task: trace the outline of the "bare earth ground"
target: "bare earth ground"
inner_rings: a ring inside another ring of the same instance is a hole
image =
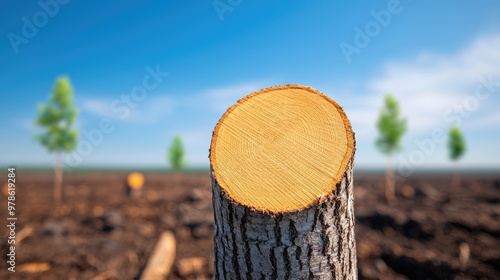
[[[52,201],[52,173],[29,173],[18,170],[16,198],[17,238],[25,236],[16,246],[16,273],[7,271],[8,233],[6,226],[0,233],[2,260],[0,267],[0,279],[138,279],[158,238],[163,231],[170,230],[175,233],[177,241],[176,263],[168,279],[210,279],[213,275],[213,234],[210,178],[208,174],[184,174],[177,177],[171,174],[147,173],[145,189],[140,197],[126,196],[124,189],[125,173],[114,172],[102,173],[67,173],[64,181],[65,201],[58,205]],[[360,279],[500,279],[500,177],[491,175],[464,175],[462,186],[458,188],[450,187],[450,175],[418,175],[398,184],[398,202],[390,207],[384,201],[384,177],[378,174],[355,174],[356,232]],[[1,194],[0,220],[7,224],[7,198]],[[189,257],[201,257],[191,268],[181,265]]]

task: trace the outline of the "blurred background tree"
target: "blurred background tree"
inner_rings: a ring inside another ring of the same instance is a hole
[[[72,126],[78,114],[73,102],[73,90],[68,77],[59,77],[56,81],[49,99],[49,104],[40,104],[38,108],[39,114],[36,120],[36,124],[44,128],[45,132],[41,134],[37,134],[36,137],[43,146],[50,152],[56,153],[56,163],[54,181],[54,199],[58,202],[62,201],[63,194],[62,186],[63,174],[63,169],[61,159],[62,153],[73,151],[77,145],[78,132]]]
[[[168,152],[168,156],[171,166],[172,169],[176,172],[180,171],[184,166],[184,161],[185,151],[183,146],[182,139],[179,135],[176,135],[173,140]]]
[[[455,173],[453,183],[454,186],[459,186],[461,179],[458,169],[458,160],[464,153],[466,149],[465,140],[461,131],[457,126],[450,127],[448,146],[450,159],[455,162]]]
[[[400,112],[399,105],[396,99],[389,94],[387,94],[384,100],[384,104],[381,110],[379,118],[377,122],[377,127],[379,131],[379,136],[376,141],[377,148],[384,154],[388,155],[388,162],[386,174],[386,198],[389,204],[390,203],[395,200],[395,186],[394,173],[392,163],[392,157],[394,153],[401,150],[400,142],[407,129],[407,120],[400,117]]]

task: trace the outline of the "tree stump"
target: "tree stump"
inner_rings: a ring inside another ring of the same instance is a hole
[[[354,232],[353,187],[353,163],[355,148],[355,140],[350,123],[341,107],[334,101],[314,89],[298,85],[287,85],[264,89],[241,99],[224,114],[215,128],[210,149],[210,155],[214,213],[215,279],[357,279],[356,249]]]
[[[133,172],[129,174],[128,175],[126,179],[125,186],[125,188],[126,194],[130,196],[137,197],[141,195],[145,180],[144,175],[141,173],[137,172]]]

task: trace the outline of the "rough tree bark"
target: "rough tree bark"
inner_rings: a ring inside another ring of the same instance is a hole
[[[352,166],[352,161],[341,182],[337,184],[335,192],[320,203],[301,211],[274,215],[267,214],[251,210],[232,201],[223,193],[217,183],[213,179],[213,197],[215,220],[214,231],[215,245],[215,267],[216,279],[351,279],[357,279],[356,252],[354,229],[354,209]]]
[[[285,161],[304,160],[314,164],[315,158],[307,159],[307,154],[315,152],[307,149],[315,144],[304,141],[285,141],[288,135],[282,134],[276,135],[267,131],[259,143],[267,147],[276,144],[278,150],[286,146],[286,157],[269,155],[275,148],[271,147],[262,152],[260,146],[256,150],[246,151],[254,146],[248,145],[248,131],[238,134],[229,123],[226,130],[220,129],[221,124],[228,119],[232,122],[241,114],[243,119],[251,118],[244,113],[252,111],[236,107],[256,96],[273,90],[278,98],[281,93],[285,97],[276,101],[281,105],[289,100],[305,97],[291,93],[309,91],[319,94],[314,90],[300,86],[283,86],[263,90],[241,100],[225,114],[215,129],[210,152],[214,214],[215,221],[214,230],[215,279],[357,279],[357,267],[354,228],[353,163],[355,146],[354,137],[350,125],[341,108],[335,103],[333,108],[341,113],[338,121],[345,124],[347,143],[345,149],[349,150],[342,160],[337,175],[322,172],[317,173],[327,177],[332,176],[334,184],[326,192],[324,188],[310,201],[300,202],[295,209],[287,208],[288,201],[302,198],[297,193],[302,194],[309,184],[314,185],[321,179],[301,181],[299,177],[297,183],[305,182],[302,186],[280,186],[274,182],[265,187],[279,189],[271,193],[278,196],[282,195],[283,211],[274,210],[280,203],[280,199],[274,200],[273,196],[266,197],[268,189],[259,189],[261,185],[272,179],[253,173],[250,167],[238,161],[240,153],[251,156],[251,162],[256,161],[261,165],[271,161],[265,168],[277,168],[268,174],[281,173],[285,176],[300,177],[306,176],[310,172],[300,173],[293,169],[293,165],[279,163],[280,158]],[[307,150],[303,154],[289,153],[288,148],[293,145]],[[226,137],[241,147],[221,147],[225,142],[219,138]],[[270,115],[270,121],[280,130],[282,124],[289,124],[288,120],[283,121],[272,119],[274,115]],[[251,191],[257,189],[252,195],[257,196],[262,193],[263,200],[245,198],[246,191]],[[230,163],[232,155],[236,160],[233,165],[221,167],[221,163]],[[323,123],[323,119],[314,117],[311,121]],[[304,126],[300,126],[301,133],[308,133]],[[251,110],[259,110],[260,105],[257,101],[258,105]],[[232,185],[243,184],[241,189]],[[263,161],[258,161],[259,156],[265,157]],[[332,143],[342,142],[336,138]],[[292,106],[289,108],[300,108],[300,106]],[[241,142],[237,135],[242,135]],[[317,169],[321,169],[321,164],[318,164]],[[241,171],[246,166],[249,170]]]

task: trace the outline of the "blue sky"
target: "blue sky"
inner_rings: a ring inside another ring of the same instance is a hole
[[[374,125],[385,93],[390,92],[400,101],[403,115],[409,119],[409,130],[403,141],[404,150],[396,158],[399,170],[449,166],[445,139],[439,135],[455,123],[462,128],[469,146],[461,161],[462,166],[500,168],[500,110],[500,2],[496,1],[328,1],[214,1],[113,1],[42,0],[38,1],[1,1],[0,6],[0,91],[2,95],[0,118],[2,133],[0,140],[0,165],[51,165],[54,159],[31,136],[41,130],[34,125],[37,104],[46,102],[55,80],[59,75],[68,75],[73,85],[79,114],[76,126],[80,131],[80,145],[76,152],[64,158],[65,167],[106,166],[147,167],[167,167],[166,150],[175,134],[183,136],[187,152],[187,162],[191,167],[208,166],[208,149],[213,127],[226,109],[240,98],[258,89],[279,84],[304,84],[322,91],[343,106],[352,123],[357,139],[356,167],[383,167],[387,159],[374,148],[377,132]],[[127,102],[126,98],[145,90],[140,97]],[[98,132],[102,121],[107,122],[108,130]]]

